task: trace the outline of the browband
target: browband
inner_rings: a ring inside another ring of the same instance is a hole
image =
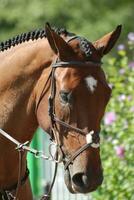
[[[75,65],[75,67],[78,66],[78,67],[83,65],[83,66],[87,67],[85,66],[92,67],[90,66],[100,67],[102,63],[100,62],[88,61],[82,62],[84,61],[58,61],[56,62],[51,65],[53,68],[60,67],[71,67]]]

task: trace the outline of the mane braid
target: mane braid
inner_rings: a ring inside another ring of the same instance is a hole
[[[92,46],[91,42],[90,42],[86,39],[82,37],[79,37],[80,44],[80,48],[85,54],[87,59],[91,57],[92,53],[92,51],[90,47],[91,44]]]
[[[31,39],[32,40],[37,40],[37,39],[46,37],[46,33],[44,29],[38,29],[31,31],[27,33],[23,33],[14,37],[13,38],[8,40],[4,42],[1,42],[0,45],[0,51],[4,51],[12,47],[13,46],[15,46]],[[63,34],[66,36],[69,36],[74,35],[76,34],[70,33],[64,28],[57,28],[53,27],[52,29],[58,34],[60,35]]]

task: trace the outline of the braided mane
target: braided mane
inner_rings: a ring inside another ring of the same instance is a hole
[[[40,38],[46,38],[46,34],[45,29],[35,29],[37,30],[30,31],[26,33],[23,33],[14,37],[13,38],[0,43],[0,51],[4,51],[12,47],[13,46],[15,46],[31,39],[32,40],[36,40]],[[80,42],[80,47],[82,51],[84,51],[85,54],[87,58],[91,58],[90,57],[92,53],[91,49],[90,48],[91,43],[84,38],[79,36],[78,37],[78,38]],[[73,36],[76,34],[68,32],[65,28],[59,28],[53,27],[52,29],[58,34],[60,35],[63,34],[66,36]]]
[[[36,30],[25,33],[23,33],[14,37],[13,38],[0,43],[0,51],[4,51],[12,47],[13,46],[15,46],[31,39],[32,40],[37,40],[37,39],[46,37],[46,34],[45,29],[36,29]],[[57,28],[53,27],[53,30],[60,35],[63,34],[66,36],[72,34],[68,32],[67,31],[65,28]]]

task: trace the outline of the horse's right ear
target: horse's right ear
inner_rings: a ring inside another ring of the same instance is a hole
[[[49,24],[50,23],[46,23],[45,28],[46,32],[46,36],[50,45],[50,46],[54,53],[58,55],[59,57],[64,59],[67,55],[68,54],[72,52],[72,48],[67,44],[65,40],[52,29],[51,28]]]

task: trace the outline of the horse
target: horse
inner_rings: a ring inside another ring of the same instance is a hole
[[[65,169],[65,182],[68,189],[71,193],[88,193],[94,191],[102,184],[103,178],[103,170],[100,155],[100,124],[111,95],[111,89],[108,84],[103,70],[101,66],[101,58],[105,55],[112,49],[119,37],[121,32],[121,25],[118,25],[115,30],[105,35],[93,43],[84,38],[69,32],[63,28],[53,28],[47,23],[45,28],[24,33],[6,41],[0,43],[0,128],[6,132],[21,143],[32,140],[34,133],[38,126],[48,133],[57,144],[59,153]],[[0,197],[4,199],[13,199],[10,196],[14,195],[18,181],[19,161],[18,153],[15,149],[15,145],[0,134]],[[27,151],[24,151],[22,159],[21,182],[17,199],[22,200],[33,200],[30,182],[28,176],[27,163],[26,159]]]

